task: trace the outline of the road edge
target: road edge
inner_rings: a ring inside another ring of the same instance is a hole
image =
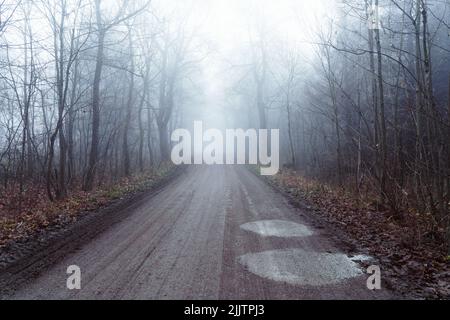
[[[147,188],[130,193],[121,198],[113,200],[105,206],[90,212],[80,212],[77,221],[62,225],[52,226],[39,231],[25,239],[21,240],[20,244],[13,243],[0,251],[0,255],[10,254],[8,261],[0,267],[0,300],[7,298],[23,285],[36,278],[44,271],[105,231],[110,227],[126,218],[131,210],[139,206],[142,202],[147,201],[161,192],[169,185],[174,182],[185,173],[186,166],[174,166],[169,173]]]

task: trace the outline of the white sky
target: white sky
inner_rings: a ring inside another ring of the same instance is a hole
[[[225,127],[223,110],[226,97],[226,89],[230,79],[230,64],[238,65],[244,63],[241,53],[250,42],[250,34],[258,23],[264,24],[268,30],[268,38],[284,42],[299,50],[301,55],[308,56],[312,48],[307,44],[311,30],[324,21],[324,17],[331,15],[336,1],[332,0],[155,0],[155,5],[159,8],[164,8],[163,11],[172,12],[172,8],[183,13],[191,12],[190,17],[191,22],[205,39],[211,41],[214,52],[210,54],[203,67],[204,76],[202,84],[204,99],[202,107],[207,109],[200,112],[206,122],[211,126],[221,128]]]
[[[214,50],[203,63],[202,89],[204,98],[203,104],[207,109],[199,112],[205,116],[217,119],[211,121],[214,125],[223,127],[216,122],[224,119],[221,109],[226,98],[226,88],[230,81],[229,70],[230,64],[241,64],[245,62],[239,52],[249,44],[252,31],[259,22],[267,26],[269,39],[275,39],[282,41],[299,50],[301,54],[307,56],[311,50],[307,43],[310,29],[323,22],[324,16],[331,16],[336,0],[152,0],[152,6],[156,11],[156,16],[166,15],[170,19],[178,21],[188,16],[189,26],[196,29],[203,39],[209,42]],[[33,22],[33,29],[36,34],[34,40],[52,41],[47,21],[36,19]],[[104,11],[112,8],[115,0],[104,0],[103,5]],[[15,30],[8,30],[8,37],[14,37]],[[33,12],[39,16],[42,12]]]
[[[248,36],[248,29],[255,22],[261,19],[272,29],[272,32],[277,32],[280,36],[292,40],[301,40],[305,38],[305,33],[307,26],[314,23],[327,13],[327,5],[334,1],[314,0],[196,0],[206,13],[207,19],[204,27],[226,47],[232,47],[241,41],[245,41]]]

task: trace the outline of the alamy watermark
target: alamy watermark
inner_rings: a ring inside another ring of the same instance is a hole
[[[171,159],[173,163],[177,165],[184,164],[205,164],[210,165],[217,164],[221,165],[226,164],[246,164],[261,165],[261,175],[274,175],[278,173],[279,169],[279,129],[250,129],[246,130],[240,129],[229,129],[225,130],[225,138],[222,131],[215,129],[208,129],[203,132],[203,125],[202,121],[195,121],[194,126],[193,137],[188,129],[177,129],[172,132],[171,141],[177,143],[173,148],[171,154]],[[269,133],[270,135],[270,146],[269,143]]]
[[[70,290],[80,290],[81,288],[81,270],[79,266],[75,265],[71,265],[67,267],[67,271],[66,272],[69,276],[67,279],[66,283],[66,287]]]
[[[381,288],[381,270],[379,266],[375,265],[372,265],[367,268],[367,273],[370,274],[366,282],[367,288],[370,290],[380,290]]]

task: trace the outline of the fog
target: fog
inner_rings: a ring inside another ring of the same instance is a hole
[[[144,1],[58,0],[22,1],[8,0],[0,4],[1,25],[0,178],[5,190],[18,184],[22,193],[27,184],[43,186],[50,199],[66,197],[73,189],[91,190],[120,178],[154,169],[162,163],[170,162],[171,134],[177,128],[193,129],[193,121],[203,121],[204,128],[231,129],[280,129],[280,164],[307,176],[341,186],[358,193],[371,192],[382,202],[394,207],[400,203],[413,203],[422,210],[447,215],[450,183],[449,102],[449,1],[377,0],[296,1],[292,0],[162,0]]]
[[[219,0],[215,1],[197,0],[186,1],[181,4],[176,1],[154,1],[153,4],[157,10],[173,16],[181,15],[188,29],[194,30],[198,49],[194,54],[199,61],[197,67],[200,74],[193,84],[194,96],[191,104],[185,117],[183,125],[191,127],[194,120],[202,120],[206,127],[223,129],[249,125],[237,122],[234,114],[240,110],[246,102],[236,92],[236,84],[251,77],[252,57],[252,47],[254,43],[260,41],[260,31],[264,32],[266,40],[280,42],[296,48],[305,61],[313,55],[312,39],[311,34],[318,25],[325,19],[330,19],[334,6],[327,1],[294,1],[290,0],[276,1],[231,1]]]

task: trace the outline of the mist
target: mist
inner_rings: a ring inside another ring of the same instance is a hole
[[[29,0],[0,0],[0,249],[48,227],[77,220],[82,212],[91,212],[139,192],[159,190],[162,198],[144,200],[130,210],[135,214],[122,231],[122,245],[134,246],[136,260],[148,245],[144,240],[156,239],[169,222],[175,226],[161,255],[183,243],[191,252],[177,260],[182,249],[165,257],[163,270],[175,270],[175,262],[191,264],[185,283],[191,283],[204,269],[195,264],[216,249],[234,258],[223,266],[230,278],[242,271],[238,263],[262,278],[283,281],[272,270],[282,270],[293,287],[305,282],[304,274],[298,275],[297,262],[308,260],[312,286],[320,282],[320,267],[328,275],[348,275],[352,280],[360,274],[353,261],[343,254],[336,255],[341,267],[320,265],[327,242],[323,233],[308,229],[292,204],[301,203],[300,209],[318,207],[334,224],[368,247],[372,255],[392,260],[399,251],[404,255],[392,263],[421,283],[427,266],[448,268],[450,233],[450,0]],[[235,243],[259,243],[253,238],[246,238],[237,222],[251,230],[264,230],[260,244],[243,248],[268,248],[273,235],[282,237],[289,230],[306,237],[317,232],[319,244],[307,238],[305,250],[291,238],[292,251],[240,252]],[[286,288],[265,283],[255,287],[255,296]],[[113,251],[108,247],[116,235],[108,233],[100,245],[105,257]],[[449,296],[439,277],[431,277],[439,297]],[[168,280],[169,294],[179,297],[172,289],[179,286],[184,275]],[[114,224],[113,219],[102,216],[101,228]],[[112,209],[118,221],[126,221],[123,211]],[[164,190],[165,178],[180,178]],[[234,292],[233,299],[254,289],[250,284],[248,290]],[[125,256],[117,270],[126,270],[128,260]],[[153,211],[160,219],[157,231],[152,219]],[[138,271],[146,261],[133,260]],[[341,292],[359,295],[348,286]],[[126,232],[140,229],[135,239]],[[417,252],[428,252],[425,262]],[[279,187],[280,195],[265,184]],[[203,242],[206,254],[196,249]],[[155,283],[163,279],[155,272]],[[306,293],[299,286],[293,292]],[[371,247],[374,238],[378,247]]]

